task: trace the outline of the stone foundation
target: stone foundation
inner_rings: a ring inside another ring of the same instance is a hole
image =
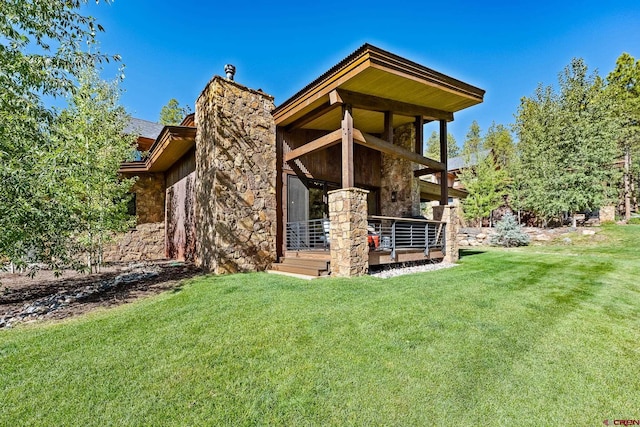
[[[163,222],[155,223],[140,224],[134,229],[128,231],[116,237],[114,242],[105,246],[103,254],[103,258],[104,262],[129,262],[147,260],[156,260],[165,258],[165,228]]]
[[[329,192],[330,243],[331,261],[331,275],[337,277],[352,277],[367,274],[368,266],[369,248],[367,242],[367,199],[368,191],[357,188],[347,188]]]
[[[273,98],[262,92],[253,90],[216,75],[209,83],[196,102],[195,120],[198,128],[196,139],[196,184],[195,188],[196,264],[207,270],[218,274],[265,270],[276,260],[276,164],[275,123],[271,113],[274,108]]]
[[[437,206],[433,207],[434,220],[444,222],[446,222],[446,242],[444,262],[454,263],[459,260],[458,231],[459,227],[458,216],[458,207],[451,205],[445,205],[443,206]]]
[[[410,161],[382,153],[381,183],[380,196],[381,200],[380,211],[382,216],[401,217],[408,217],[420,214],[420,197],[419,180],[413,176],[415,165]],[[394,129],[394,144],[410,151],[414,151],[415,137],[415,128],[413,124],[407,124]]]

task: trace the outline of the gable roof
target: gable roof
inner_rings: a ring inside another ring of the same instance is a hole
[[[164,126],[161,124],[141,119],[135,118],[131,118],[129,123],[124,130],[124,133],[129,134],[136,134],[141,137],[150,139],[155,140],[160,134]]]

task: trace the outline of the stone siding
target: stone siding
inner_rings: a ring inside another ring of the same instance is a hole
[[[411,161],[402,159],[381,152],[382,162],[380,198],[380,214],[384,216],[401,217],[408,217],[420,214],[420,192],[418,179],[413,176],[415,166]],[[413,124],[408,124],[400,126],[394,130],[394,144],[410,151],[414,151],[415,137],[415,129]],[[395,202],[392,202],[392,193],[395,192]]]
[[[357,188],[348,188],[329,192],[330,243],[331,261],[331,275],[337,277],[350,277],[363,275],[368,272],[368,264],[369,248],[367,242],[367,199],[368,191]]]
[[[156,260],[165,258],[165,236],[164,231],[165,229],[163,221],[156,223],[152,223],[140,224],[135,228],[117,236],[113,242],[105,246],[102,259],[106,262],[129,262],[145,260]]]
[[[165,179],[163,173],[149,173],[140,175],[136,182],[132,187],[131,192],[136,194],[136,214],[138,218],[137,224],[155,223],[164,221],[165,207]]]
[[[195,221],[196,225],[196,263],[207,270],[218,274],[266,270],[276,258],[276,164],[275,123],[271,113],[274,108],[273,98],[265,93],[249,89],[232,81],[216,76],[209,83],[196,102],[195,120],[198,128],[196,139]]]

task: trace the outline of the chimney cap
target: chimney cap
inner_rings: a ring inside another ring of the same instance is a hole
[[[234,76],[236,71],[236,67],[234,65],[230,64],[226,64],[224,67],[224,69],[227,79],[234,81]]]

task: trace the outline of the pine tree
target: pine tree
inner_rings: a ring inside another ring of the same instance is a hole
[[[439,134],[437,131],[433,131],[427,141],[426,145],[425,156],[440,161],[440,147]],[[448,158],[454,157],[459,155],[460,151],[456,141],[454,137],[451,133],[447,133],[447,154]]]
[[[174,98],[171,98],[165,106],[163,106],[160,113],[159,122],[164,125],[179,125],[182,121],[191,111],[190,107],[188,106],[181,107],[178,101]]]
[[[638,181],[634,177],[634,170],[633,166],[634,159],[640,160],[640,60],[635,60],[630,54],[624,53],[616,60],[616,68],[607,76],[607,93],[609,98],[614,100],[612,112],[621,129],[618,142],[623,158],[623,195],[625,219],[629,220],[631,216],[632,187],[638,187]]]
[[[464,141],[462,151],[461,150],[462,155],[468,155],[479,152],[483,150],[484,146],[481,136],[481,132],[480,127],[475,119],[470,126],[469,130]]]
[[[606,183],[615,182],[615,172],[613,166],[616,155],[615,145],[617,129],[611,118],[611,102],[604,92],[603,80],[596,75],[589,76],[587,67],[581,59],[574,59],[559,76],[559,92],[550,87],[539,87],[532,98],[523,98],[518,112],[516,128],[519,138],[520,167],[517,179],[522,189],[522,201],[525,207],[544,219],[559,218],[564,212],[573,213],[585,210],[596,210],[611,199],[612,193]]]

